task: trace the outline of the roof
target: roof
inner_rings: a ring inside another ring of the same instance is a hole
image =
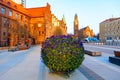
[[[100,23],[105,22],[109,22],[114,21],[120,19],[120,17],[118,18],[110,18],[103,21]]]
[[[88,27],[90,30],[90,27],[88,26],[85,27],[80,29],[82,30],[86,30]]]
[[[4,1],[0,1],[0,5],[1,4],[9,8],[17,11],[26,15],[28,15],[28,13],[26,9],[27,8],[25,8],[20,4],[18,4],[14,2],[11,0],[2,0]]]
[[[88,27],[83,27],[85,28],[81,28],[84,30]]]
[[[30,17],[37,17],[44,16],[44,15],[46,8],[47,7],[39,7],[35,8],[27,8],[28,14],[29,12]]]
[[[41,17],[45,15],[46,12],[46,14],[50,12],[51,13],[50,9],[50,5],[47,3],[48,4],[44,7],[40,7],[30,8],[26,8],[26,9],[28,12],[31,18],[32,17]]]
[[[48,2],[46,7],[42,7],[30,8],[25,8],[20,4],[18,4],[14,2],[11,0],[2,0],[4,1],[0,1],[0,4],[5,5],[5,6],[14,10],[28,16],[33,17],[39,17],[44,16],[45,11],[50,8],[50,4],[49,6]]]

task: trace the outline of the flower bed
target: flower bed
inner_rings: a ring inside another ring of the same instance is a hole
[[[65,72],[67,73],[73,71],[80,66],[82,62],[84,59],[84,50],[83,45],[81,41],[72,37],[71,35],[66,35],[68,36],[61,35],[63,36],[53,36],[45,40],[45,41],[42,45],[41,55],[43,60],[43,61],[47,67],[51,70],[55,72]]]

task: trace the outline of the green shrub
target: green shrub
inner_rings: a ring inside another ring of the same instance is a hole
[[[73,71],[80,66],[82,62],[84,59],[84,50],[83,45],[81,41],[72,37],[71,35],[66,35],[68,36],[61,35],[63,36],[53,36],[45,40],[45,41],[42,45],[42,46],[41,54],[43,61],[48,68],[53,71],[58,72],[65,72],[67,73]]]

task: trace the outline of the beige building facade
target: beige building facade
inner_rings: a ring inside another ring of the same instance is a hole
[[[120,45],[120,18],[112,18],[108,19],[100,23],[100,41],[107,44],[116,44],[117,46],[118,42]]]

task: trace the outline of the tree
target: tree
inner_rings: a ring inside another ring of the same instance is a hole
[[[56,27],[55,32],[54,30],[54,35],[59,36],[59,35],[63,35],[62,29],[60,27]]]

